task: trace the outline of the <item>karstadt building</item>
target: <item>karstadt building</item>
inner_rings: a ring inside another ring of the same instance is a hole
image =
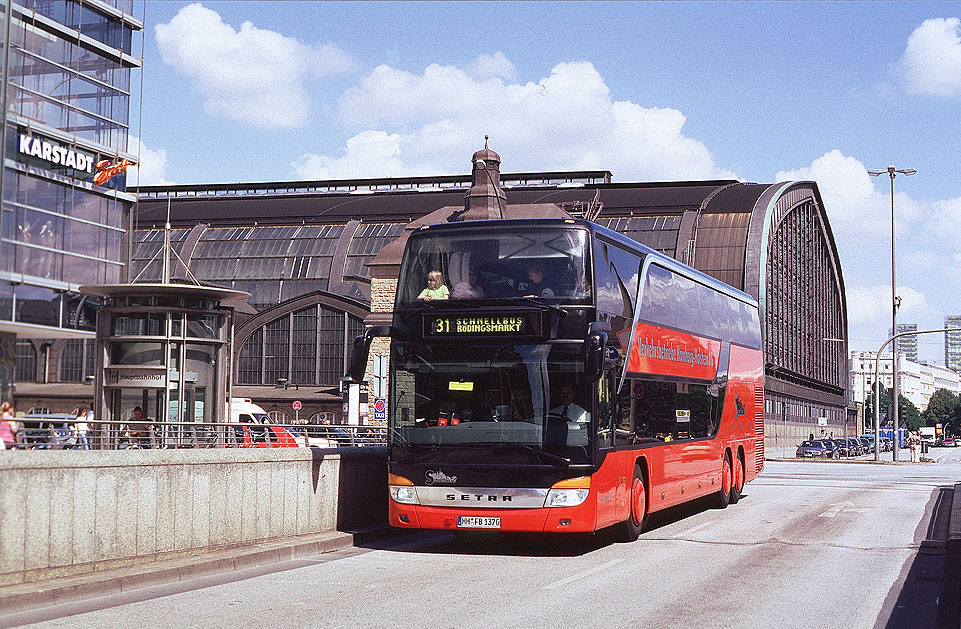
[[[18,401],[18,410],[52,410],[63,383],[82,384],[92,376],[95,320],[99,299],[81,294],[80,285],[122,282],[127,278],[131,248],[131,222],[137,197],[126,190],[126,169],[138,160],[128,150],[131,84],[142,63],[133,50],[142,33],[143,1],[126,0],[21,0],[0,2],[0,33],[2,49],[2,141],[4,161],[0,174],[3,201],[0,216],[0,399]],[[88,385],[86,395],[73,395],[74,400],[89,400],[93,394]]]

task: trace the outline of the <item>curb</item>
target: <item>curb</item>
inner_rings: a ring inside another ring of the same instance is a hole
[[[952,503],[950,509],[950,521],[948,525],[944,577],[938,603],[937,625],[939,629],[947,627],[957,628],[961,622],[961,491],[961,483],[954,485]]]
[[[268,541],[249,546],[217,550],[190,556],[163,560],[129,567],[99,571],[85,574],[0,587],[0,626],[3,616],[38,608],[90,598],[123,593],[142,588],[189,580],[213,574],[222,574],[303,557],[333,552],[391,536],[392,529],[384,524],[345,532],[334,531]]]

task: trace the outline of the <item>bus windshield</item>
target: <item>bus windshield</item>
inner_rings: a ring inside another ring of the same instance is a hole
[[[476,446],[489,446],[496,450],[514,450],[518,461],[553,465],[588,464],[591,458],[591,390],[584,380],[581,346],[572,344],[500,344],[465,346],[452,344],[424,346],[395,342],[392,356],[393,384],[390,408],[390,446],[400,449],[400,457],[446,446],[445,450],[473,451],[476,463]]]
[[[459,302],[534,297],[556,302],[573,303],[588,303],[590,299],[588,232],[581,228],[555,226],[548,227],[519,226],[507,232],[502,227],[498,232],[484,226],[460,230],[455,234],[426,231],[413,234],[410,238],[397,293],[398,306],[408,306],[441,300],[455,300]]]

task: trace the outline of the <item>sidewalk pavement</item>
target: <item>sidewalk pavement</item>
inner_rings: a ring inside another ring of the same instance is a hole
[[[202,552],[120,568],[28,583],[0,586],[0,625],[4,625],[2,616],[34,609],[91,598],[123,593],[142,588],[188,580],[219,573],[223,573],[336,551],[390,537],[394,530],[385,524],[347,532],[335,531],[275,540],[245,546]]]

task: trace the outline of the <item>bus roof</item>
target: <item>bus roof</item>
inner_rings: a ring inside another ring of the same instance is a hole
[[[662,266],[734,298],[757,307],[757,300],[750,295],[709,275],[613,230],[587,220],[572,218],[526,218],[522,219],[491,219],[479,221],[464,221],[426,225],[417,228],[411,236],[426,231],[435,232],[458,231],[462,229],[483,229],[501,224],[507,226],[527,226],[546,227],[550,226],[583,227],[596,234],[623,245],[649,257]]]

